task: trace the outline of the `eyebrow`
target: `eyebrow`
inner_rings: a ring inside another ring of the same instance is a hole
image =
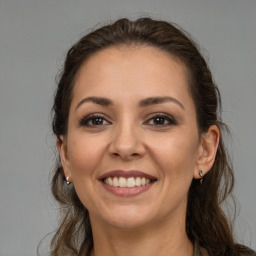
[[[180,106],[184,111],[185,109],[185,108],[183,104],[175,98],[166,96],[162,97],[151,97],[144,99],[139,102],[139,106],[141,107],[145,107],[157,104],[159,104],[167,102],[171,102],[175,103]],[[101,97],[88,97],[81,100],[76,107],[76,109],[80,107],[83,103],[90,102],[103,106],[108,106],[113,105],[113,103],[110,99]]]
[[[83,99],[78,103],[78,105],[76,107],[76,109],[80,107],[83,103],[87,102],[91,102],[102,106],[106,106],[113,105],[113,102],[109,99],[101,97],[88,97]]]
[[[180,106],[184,111],[185,109],[185,108],[183,104],[175,98],[171,97],[166,97],[166,96],[164,97],[153,97],[147,98],[141,101],[140,100],[139,106],[144,107],[150,106],[152,105],[159,104],[167,102],[171,102],[175,103]]]

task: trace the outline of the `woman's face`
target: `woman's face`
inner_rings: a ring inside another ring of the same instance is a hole
[[[203,151],[198,132],[194,104],[188,89],[188,82],[184,65],[166,53],[152,47],[114,47],[105,49],[93,55],[83,64],[78,73],[75,81],[68,123],[68,132],[59,148],[66,177],[69,176],[82,203],[88,209],[92,223],[104,223],[115,227],[130,228],[156,224],[164,220],[180,220],[185,218],[188,191],[193,177],[198,178],[198,160]]]

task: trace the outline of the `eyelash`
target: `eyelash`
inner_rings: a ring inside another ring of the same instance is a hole
[[[177,125],[177,121],[171,116],[167,114],[161,113],[154,113],[149,115],[147,121],[143,123],[148,125],[161,128],[162,127],[167,127],[173,125]],[[83,118],[79,121],[79,126],[94,128],[95,128],[98,126],[109,125],[112,123],[111,122],[107,120],[106,116],[102,114],[91,114]],[[100,122],[100,124],[93,124],[94,121],[98,122],[97,121],[98,118]],[[159,122],[164,122],[164,123],[157,124],[154,122],[158,119]],[[151,124],[150,125],[150,121],[152,121],[155,123]],[[167,120],[168,123],[166,123]],[[106,122],[105,124],[103,123]]]
[[[177,121],[171,116],[167,114],[161,113],[154,113],[150,115],[148,119],[145,123],[151,125],[149,126],[162,127],[167,127],[173,125],[177,125]],[[161,119],[159,120],[166,122],[166,121],[169,123],[160,124],[152,123],[154,124],[149,124],[150,121],[156,121],[157,119]]]
[[[106,124],[95,124],[91,123],[90,125],[90,122],[96,121],[98,119],[102,120],[101,121],[109,123],[107,124],[112,124],[106,119],[105,115],[101,114],[91,114],[81,119],[79,123],[80,126],[92,127],[92,128],[97,126],[106,125]]]

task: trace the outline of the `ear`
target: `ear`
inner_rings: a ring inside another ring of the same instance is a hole
[[[194,171],[194,175],[193,175],[195,179],[201,179],[199,172],[200,170],[203,171],[203,175],[204,175],[210,170],[214,163],[216,154],[218,148],[220,136],[220,132],[219,128],[215,125],[211,125],[208,131],[201,136],[201,140],[198,154],[196,167]]]
[[[61,137],[57,139],[57,142],[56,142],[60,157],[62,166],[66,180],[68,177],[68,181],[71,182],[72,182],[71,171],[70,167],[70,163],[68,159],[67,150],[67,145],[66,138],[63,136],[59,136]]]

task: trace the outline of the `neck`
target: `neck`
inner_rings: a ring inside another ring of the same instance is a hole
[[[171,223],[164,223],[158,222],[138,228],[125,229],[121,229],[110,226],[107,227],[92,220],[92,224],[94,241],[94,248],[91,256],[132,256],[156,256],[154,255],[163,256],[180,256],[182,255],[193,256],[193,246],[191,242],[188,238],[185,231],[185,221],[181,221],[184,217]]]

